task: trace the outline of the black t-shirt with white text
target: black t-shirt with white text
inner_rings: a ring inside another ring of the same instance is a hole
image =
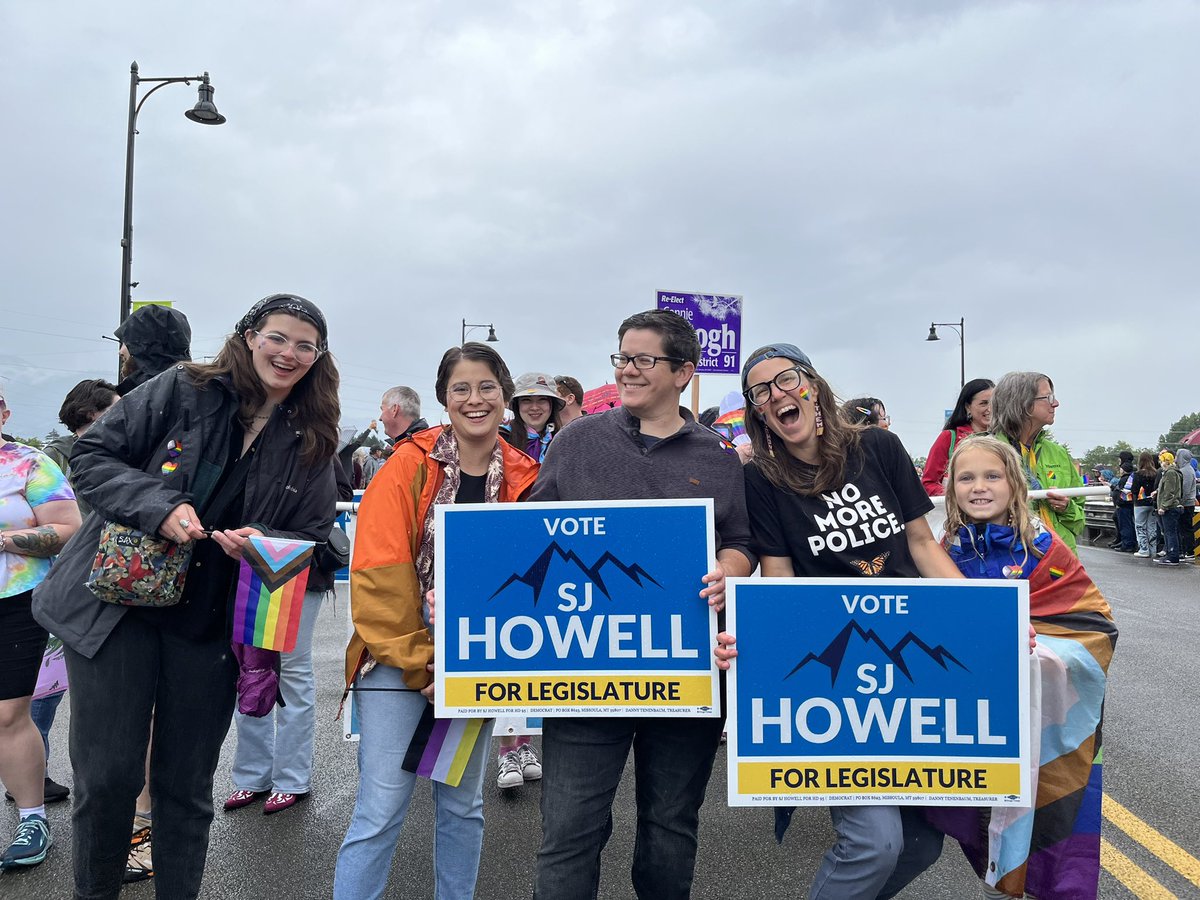
[[[863,431],[858,448],[847,456],[845,483],[840,488],[809,497],[773,487],[752,462],[745,467],[746,500],[750,519],[753,549],[762,556],[790,557],[797,577],[920,577],[907,545],[904,523],[925,516],[933,507],[900,440],[885,430],[873,426]]]

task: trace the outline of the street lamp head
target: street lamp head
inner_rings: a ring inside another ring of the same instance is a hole
[[[487,342],[498,342],[498,338],[495,332],[494,325],[489,325],[489,333],[486,339]]]
[[[931,323],[929,334],[926,339],[926,341],[936,341],[940,340],[936,330],[936,326]]]
[[[214,89],[208,79],[206,72],[198,89],[198,100],[193,108],[184,113],[187,118],[198,123],[208,125],[220,125],[226,122],[226,118],[218,112],[213,100]]]

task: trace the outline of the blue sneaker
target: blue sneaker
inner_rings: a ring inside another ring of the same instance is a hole
[[[0,859],[0,870],[24,866],[34,866],[43,862],[52,843],[52,839],[46,819],[40,815],[34,814],[21,820],[13,840]]]

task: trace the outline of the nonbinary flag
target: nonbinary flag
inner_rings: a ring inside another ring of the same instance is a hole
[[[233,629],[232,638],[234,642],[281,652],[291,652],[295,648],[309,571],[315,542],[251,536],[243,547],[242,560],[234,600]]]
[[[486,719],[476,718],[437,719],[434,715],[434,707],[432,703],[426,705],[405,755],[402,765],[403,770],[451,786],[459,785],[474,748]]]

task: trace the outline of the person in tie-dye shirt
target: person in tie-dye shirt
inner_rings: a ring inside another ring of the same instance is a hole
[[[37,865],[44,860],[51,842],[46,820],[43,793],[45,762],[41,737],[30,716],[30,706],[48,633],[34,621],[31,609],[31,591],[48,574],[51,559],[81,525],[73,493],[58,465],[35,448],[5,440],[0,443],[0,779],[18,806],[19,826],[11,844],[0,858],[0,869]],[[0,394],[0,425],[11,414]]]

